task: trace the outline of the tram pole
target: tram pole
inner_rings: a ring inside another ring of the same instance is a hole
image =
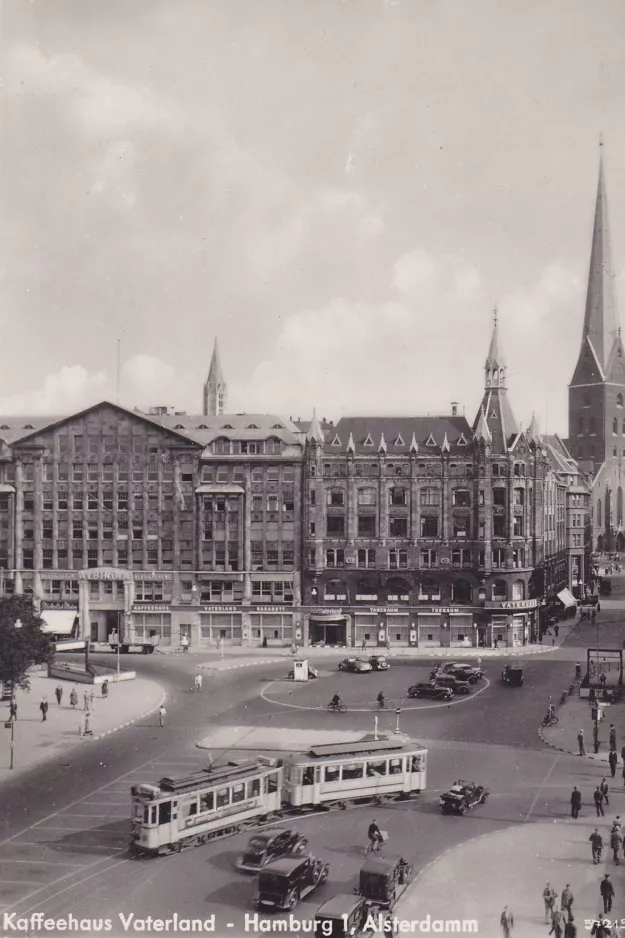
[[[374,716],[374,737],[375,741],[378,741],[378,715]]]
[[[400,722],[401,708],[397,708],[395,711],[396,719],[396,726],[394,731],[395,735],[400,733]]]

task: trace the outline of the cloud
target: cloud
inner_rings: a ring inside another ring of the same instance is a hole
[[[108,396],[110,388],[104,372],[90,373],[81,365],[65,365],[57,372],[47,375],[40,387],[8,396],[0,401],[0,411],[6,414],[66,415],[80,410]]]
[[[437,290],[450,294],[461,300],[469,300],[477,294],[481,286],[481,277],[478,268],[453,255],[436,256],[421,246],[399,257],[394,266],[392,282],[393,288],[408,299],[417,302],[425,298],[429,291]]]

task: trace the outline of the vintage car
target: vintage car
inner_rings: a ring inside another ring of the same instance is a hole
[[[468,681],[462,681],[450,674],[443,675],[440,675],[433,679],[432,683],[436,686],[445,687],[450,689],[454,695],[469,695],[472,691],[472,687]]]
[[[388,670],[390,666],[388,659],[385,655],[371,655],[368,660],[371,665],[373,670],[377,671]]]
[[[384,909],[390,910],[412,878],[413,869],[411,865],[401,857],[372,857],[361,867],[357,891],[359,895]]]
[[[501,682],[507,685],[519,687],[523,685],[524,679],[523,668],[519,666],[512,666],[506,665],[501,674]]]
[[[468,680],[472,683],[475,683],[483,678],[483,672],[481,668],[474,667],[465,662],[459,662],[455,661],[453,662],[445,663],[432,670],[430,676],[433,679],[442,675],[449,675],[456,676],[463,680]]]
[[[419,683],[408,688],[408,698],[424,698],[440,700],[451,700],[453,697],[453,692],[450,688],[431,683]]]
[[[484,787],[469,781],[463,780],[458,780],[454,784],[447,792],[440,796],[439,803],[443,813],[453,813],[464,814],[476,805],[485,803],[488,793]]]
[[[256,873],[268,863],[283,856],[303,854],[307,850],[308,841],[298,832],[292,829],[276,828],[274,829],[266,829],[251,837],[243,853],[235,862],[235,866],[238,870]]]
[[[315,938],[361,938],[361,936],[370,936],[374,933],[368,924],[370,915],[374,918],[375,926],[381,925],[382,929],[377,933],[391,935],[392,931],[390,915],[379,910],[379,908],[360,896],[338,894],[326,901],[317,911],[314,916],[315,926]]]
[[[371,672],[373,669],[370,662],[361,658],[349,657],[339,662],[338,667],[339,670],[355,673],[364,673]]]
[[[253,900],[258,910],[292,911],[301,899],[313,891],[328,879],[330,865],[310,855],[303,857],[286,857],[274,860],[259,871],[258,891]]]

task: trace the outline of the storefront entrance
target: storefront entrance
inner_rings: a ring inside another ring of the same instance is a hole
[[[313,645],[322,643],[326,646],[347,646],[347,617],[344,616],[333,619],[309,618],[309,644]]]

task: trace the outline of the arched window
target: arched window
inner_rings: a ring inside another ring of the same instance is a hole
[[[498,369],[494,368],[492,372],[492,377],[493,381],[496,381],[498,378]]]
[[[618,431],[618,421],[616,417],[613,418],[612,427],[612,433],[617,435]]]
[[[514,476],[520,476],[521,474],[520,469],[520,465],[517,463],[515,463],[513,472]]]
[[[605,496],[605,527],[606,531],[610,529],[611,503],[611,492],[607,489]]]
[[[597,514],[596,516],[598,525],[601,525],[602,519],[602,504],[601,499],[598,499],[597,504]]]
[[[461,604],[470,605],[472,601],[472,591],[470,582],[465,579],[459,579],[452,582],[452,600]]]
[[[523,580],[515,580],[512,585],[512,600],[516,601],[525,600],[525,584]]]
[[[623,395],[622,393],[618,393],[616,399],[616,403],[618,407],[623,407]]]
[[[492,600],[495,601],[502,602],[507,600],[507,586],[506,581],[498,580],[493,583],[492,590]]]
[[[496,463],[492,467],[492,475],[495,476],[499,476],[499,467]]]
[[[358,489],[357,499],[358,505],[371,506],[376,505],[377,501],[377,493],[375,488],[369,487]]]

